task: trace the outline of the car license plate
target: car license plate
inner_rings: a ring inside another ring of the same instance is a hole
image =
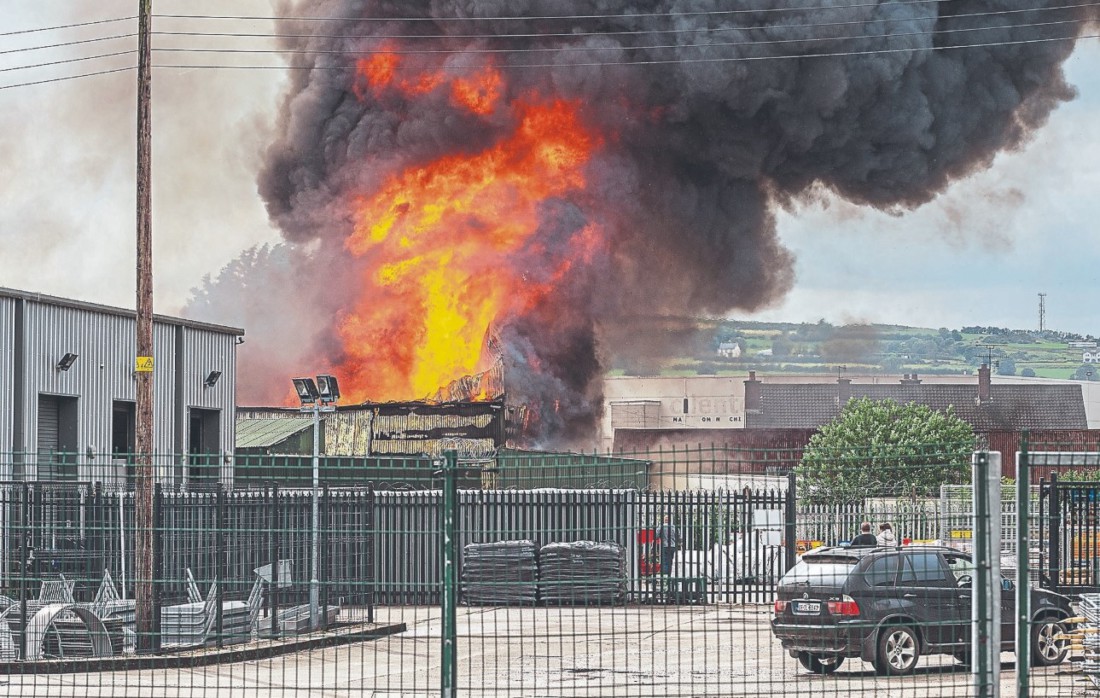
[[[792,601],[792,610],[794,614],[803,615],[816,615],[820,614],[822,606],[821,601]]]

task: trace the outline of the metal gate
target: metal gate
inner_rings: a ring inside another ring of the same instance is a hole
[[[1100,591],[1100,482],[1059,482],[1057,474],[1053,472],[1048,481],[1041,481],[1039,511],[1040,573],[1042,586],[1069,594],[1076,594]]]

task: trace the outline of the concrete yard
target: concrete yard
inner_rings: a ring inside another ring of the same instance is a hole
[[[899,678],[877,676],[869,664],[850,659],[832,676],[811,675],[783,652],[769,631],[770,606],[705,605],[701,606],[639,606],[588,608],[458,608],[458,696],[911,696],[918,698],[974,695],[970,673],[948,656],[923,657],[915,675]],[[378,608],[375,620],[382,626],[405,623],[406,632],[364,642],[304,651],[270,658],[192,668],[39,675],[0,676],[0,695],[76,697],[137,696],[141,698],[223,696],[360,696],[388,698],[440,695],[440,610],[435,607]],[[1099,696],[1071,662],[1058,667],[1032,670],[1032,696]],[[1004,654],[1001,677],[1002,696],[1015,695],[1014,655]]]

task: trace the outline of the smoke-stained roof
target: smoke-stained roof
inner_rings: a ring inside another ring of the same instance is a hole
[[[901,404],[914,403],[925,405],[938,411],[944,411],[951,405],[957,415],[979,432],[997,430],[1086,429],[1087,423],[1082,391],[1080,385],[990,385],[990,400],[983,402],[978,401],[978,387],[973,384],[927,384],[905,385],[774,384],[762,383],[760,387],[761,410],[747,410],[746,423],[747,428],[779,428],[796,429],[817,428],[835,418],[840,412],[842,391],[846,390],[850,398],[889,399]]]

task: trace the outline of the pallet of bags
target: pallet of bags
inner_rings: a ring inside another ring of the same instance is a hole
[[[537,599],[537,545],[531,540],[517,540],[486,543],[475,543],[466,545],[463,550],[461,588],[464,601],[469,605],[533,605]]]
[[[543,546],[539,551],[539,596],[543,602],[553,605],[594,605],[620,603],[626,596],[626,564],[624,548],[614,543],[601,543],[590,541],[577,541],[565,543],[553,543]]]

